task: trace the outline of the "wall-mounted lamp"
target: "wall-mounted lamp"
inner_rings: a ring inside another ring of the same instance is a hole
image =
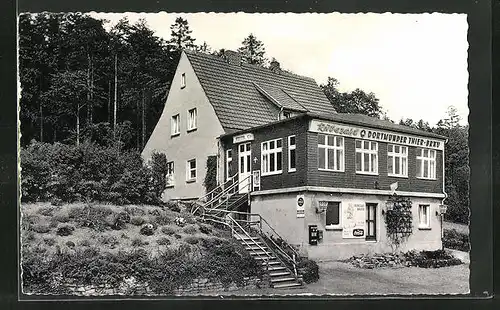
[[[439,213],[442,215],[446,214],[447,210],[447,208],[448,206],[444,204],[440,204],[442,205],[439,205]]]
[[[316,210],[317,213],[321,213],[326,212],[328,204],[328,202],[326,201],[319,201]]]

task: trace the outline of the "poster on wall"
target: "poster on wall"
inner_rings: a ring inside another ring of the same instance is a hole
[[[342,217],[342,225],[343,229],[342,238],[365,238],[365,216],[366,216],[364,203],[349,203],[346,208],[343,208]]]
[[[296,202],[297,214],[297,218],[304,218],[305,216],[305,206],[304,208],[305,200],[304,195],[297,195]]]
[[[260,190],[260,170],[256,170],[254,171],[253,172],[253,190]]]

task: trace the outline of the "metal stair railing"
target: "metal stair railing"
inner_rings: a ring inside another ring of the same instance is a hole
[[[275,249],[276,254],[276,258],[293,274],[296,280],[298,280],[297,262],[296,259],[298,257],[298,253],[287,243],[279,235],[260,214],[242,212],[225,210],[218,210],[222,213],[233,214],[240,214],[245,215],[250,217],[250,220],[236,220],[231,217],[232,220],[236,222],[243,222],[251,228],[253,226],[257,226],[257,231],[261,237],[261,239],[265,242],[269,249]],[[292,255],[289,255],[282,246],[277,244],[272,237],[268,236],[262,229],[263,223],[265,223],[269,229],[273,231],[275,235],[283,241],[292,253]],[[252,217],[257,217],[259,220],[251,220]]]
[[[227,188],[233,186],[236,181],[238,178],[238,173],[236,173],[227,180],[207,193],[203,196],[198,198],[197,200],[193,202],[193,206],[194,205],[198,206],[194,209],[192,211],[193,215],[200,207],[201,206],[205,206],[207,203],[207,201],[212,201],[214,200],[214,196],[226,191]]]
[[[250,175],[245,178],[236,182],[234,182],[223,191],[215,195],[212,199],[207,202],[201,207],[207,211],[217,209],[225,203],[228,202],[231,197],[235,195],[238,191],[234,189],[239,189],[240,184],[247,182],[242,188],[248,187],[248,195],[250,192],[252,178],[251,180],[252,175]]]

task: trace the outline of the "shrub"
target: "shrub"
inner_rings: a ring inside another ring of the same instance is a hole
[[[58,214],[54,216],[53,215],[53,220],[60,223],[66,223],[70,220],[68,215],[66,214]]]
[[[166,178],[168,171],[166,154],[162,153],[153,152],[151,159],[149,163],[151,168],[152,180],[152,190],[155,197],[160,198],[166,187]]]
[[[140,238],[134,238],[131,243],[132,246],[134,247],[138,247],[146,245],[150,244],[148,243],[150,242],[144,241]]]
[[[63,204],[63,200],[59,198],[55,197],[52,199],[51,200],[51,205],[56,206],[62,206]]]
[[[165,207],[170,210],[174,212],[175,212],[179,213],[181,210],[177,202],[173,201],[170,200],[165,203]]]
[[[186,224],[185,218],[183,217],[176,217],[174,220],[174,222],[177,226],[182,227]]]
[[[171,242],[168,238],[164,237],[160,237],[162,238],[157,239],[157,244],[160,245],[170,245],[171,243]]]
[[[312,283],[318,281],[319,277],[319,268],[316,262],[312,260],[305,258],[301,258],[299,263],[298,266],[299,271],[302,275],[303,279],[305,283]]]
[[[188,236],[184,239],[186,243],[191,244],[198,244],[200,240],[200,238],[193,236]]]
[[[61,225],[63,226],[59,226],[56,231],[56,234],[60,236],[68,236],[72,234],[75,228],[73,226],[69,225]]]
[[[155,222],[159,225],[167,225],[172,223],[173,222],[172,218],[165,213],[166,212],[161,212],[157,217],[156,215]]]
[[[140,226],[144,224],[146,221],[143,217],[135,216],[130,219],[130,223],[136,226]]]
[[[182,237],[182,236],[176,233],[175,232],[174,237],[177,239],[181,239]]]
[[[142,208],[136,207],[125,207],[125,212],[129,214],[129,215],[136,216],[142,216],[146,214],[146,213]]]
[[[177,231],[174,227],[170,226],[164,226],[161,228],[161,232],[167,235],[173,235]]]
[[[75,243],[72,241],[68,241],[64,244],[70,248],[74,248],[75,247]]]
[[[49,246],[52,246],[56,243],[54,238],[44,238],[43,240],[45,244]]]
[[[197,231],[196,226],[191,224],[189,225],[188,225],[183,228],[183,232],[187,234],[195,234]]]
[[[24,215],[23,213],[22,218],[22,222],[21,224],[22,230],[33,230],[33,225],[39,223],[40,219],[40,217],[36,215]]]
[[[32,230],[35,232],[40,233],[42,234],[47,233],[50,231],[50,227],[46,224],[41,223],[37,223],[32,226]]]
[[[415,251],[410,251],[405,254],[405,258],[409,261],[412,266],[416,266],[422,268],[437,268],[456,265],[462,264],[462,261],[456,258],[443,250],[437,250],[435,251],[423,251],[419,252]]]
[[[74,220],[78,225],[82,227],[86,227],[94,229],[98,231],[103,231],[110,225],[106,222],[106,218],[114,212],[108,207],[97,206],[91,205],[87,205],[84,207],[75,207],[69,210],[69,218]]]
[[[470,245],[469,238],[467,234],[460,233],[455,230],[456,229],[453,229],[449,230],[444,230],[443,242],[443,246],[447,248],[454,249],[467,252],[470,250]]]
[[[222,243],[221,239],[212,237],[207,237],[209,238],[204,237],[206,238],[201,238],[201,245],[206,248],[209,249],[213,248],[221,244]]]
[[[36,238],[35,234],[31,231],[25,231],[24,236],[24,241],[28,242],[36,240]]]
[[[154,226],[151,224],[147,224],[140,228],[140,234],[144,235],[149,236],[153,235],[155,230]]]

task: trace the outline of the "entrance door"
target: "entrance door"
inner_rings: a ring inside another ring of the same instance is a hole
[[[239,145],[239,154],[238,156],[239,160],[238,165],[239,163],[239,173],[238,178],[239,182],[239,193],[248,193],[250,185],[250,178],[242,182],[245,178],[251,175],[251,143],[249,142],[247,143],[243,143]]]

